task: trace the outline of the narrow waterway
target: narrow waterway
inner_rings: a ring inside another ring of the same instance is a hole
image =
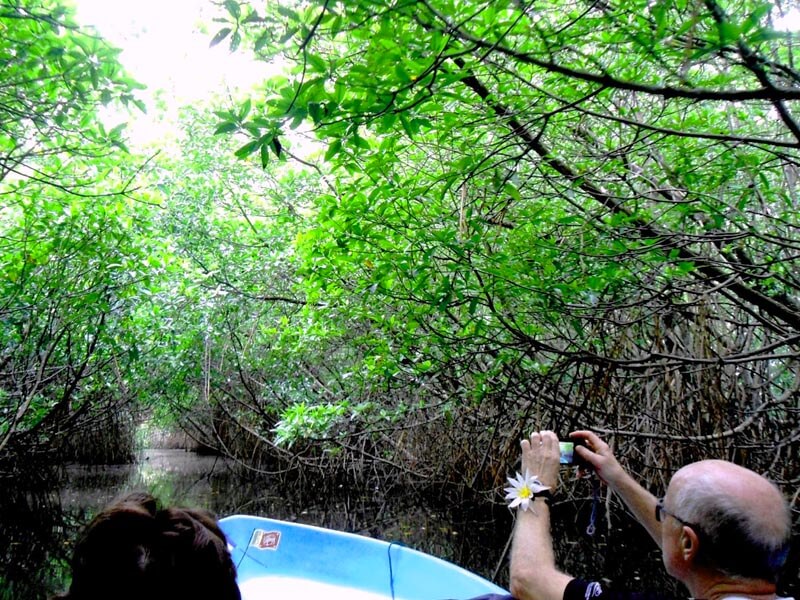
[[[223,459],[177,450],[149,450],[142,453],[136,464],[94,467],[68,466],[60,479],[50,481],[33,471],[31,479],[38,480],[36,487],[20,480],[0,482],[0,600],[44,600],[65,589],[68,579],[68,562],[76,534],[100,509],[114,499],[134,490],[148,490],[166,504],[208,508],[220,516],[247,513],[353,532],[406,545],[450,561],[507,586],[507,562],[504,558],[513,520],[504,506],[492,506],[490,499],[465,501],[465,506],[444,505],[437,498],[408,490],[356,495],[343,488],[333,497],[320,493],[291,491],[267,476],[257,476]],[[681,593],[664,571],[659,552],[646,533],[620,510],[613,513],[611,531],[601,503],[595,506],[590,497],[576,503],[555,503],[552,512],[554,537],[562,542],[557,551],[557,562],[567,572],[602,578],[628,589],[661,589]],[[797,569],[791,569],[784,592],[797,596]],[[586,527],[597,508],[598,535],[587,535]]]
[[[390,501],[380,498],[349,497],[345,490],[336,498],[288,494],[267,477],[257,477],[220,458],[178,450],[148,450],[141,454],[136,464],[95,467],[68,466],[61,481],[52,486],[27,487],[19,481],[1,492],[0,505],[0,600],[42,600],[64,589],[68,579],[68,561],[73,541],[80,528],[107,503],[130,491],[147,489],[165,503],[208,508],[220,516],[235,514],[253,514],[344,530],[402,543],[457,563],[492,579],[496,572],[501,584],[504,573],[497,571],[509,534],[508,523],[497,524],[491,516],[480,516],[470,511],[467,517],[458,507],[433,509],[425,499],[402,494]]]

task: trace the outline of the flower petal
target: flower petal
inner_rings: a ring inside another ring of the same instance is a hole
[[[531,475],[527,468],[524,476],[518,472],[513,477],[507,477],[510,486],[503,489],[506,493],[505,500],[510,502],[508,507],[513,508],[520,506],[522,510],[533,509],[532,501],[534,500],[536,495],[550,488],[542,483],[536,475]]]

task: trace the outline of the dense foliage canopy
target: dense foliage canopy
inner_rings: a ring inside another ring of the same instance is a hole
[[[149,277],[147,236],[132,206],[136,163],[124,157],[123,125],[108,129],[98,117],[98,108],[110,104],[139,106],[133,92],[139,86],[125,74],[116,59],[118,52],[96,36],[80,31],[68,11],[56,2],[35,0],[0,4],[0,66],[3,75],[0,96],[0,233],[2,241],[0,295],[0,456],[60,446],[81,422],[113,419],[108,401],[126,396],[124,373],[133,351],[131,316],[136,304],[135,289]]]
[[[529,418],[562,431],[576,424],[589,425],[621,439],[658,441],[641,458],[658,455],[660,468],[685,459],[684,452],[667,452],[676,443],[689,453],[752,452],[789,485],[796,484],[797,388],[798,295],[797,260],[797,152],[800,134],[794,111],[800,77],[794,67],[794,37],[772,27],[783,8],[760,2],[533,2],[365,1],[269,5],[225,2],[228,21],[214,39],[290,65],[288,77],[267,82],[265,94],[222,116],[218,133],[236,132],[248,139],[237,155],[254,155],[264,164],[285,156],[292,130],[308,128],[327,145],[322,160],[330,170],[331,192],[315,198],[315,224],[299,239],[304,291],[316,318],[332,337],[359,335],[363,368],[387,381],[383,401],[444,416],[452,406],[476,409],[476,434],[495,459],[504,456]],[[479,460],[466,469],[477,478],[483,462]]]

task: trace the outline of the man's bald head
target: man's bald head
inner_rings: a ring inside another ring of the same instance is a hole
[[[672,510],[687,522],[695,524],[700,528],[700,558],[706,566],[720,571],[729,576],[774,581],[786,557],[791,531],[791,521],[789,507],[778,487],[762,476],[741,466],[722,460],[706,460],[688,465],[676,472],[670,483],[667,494],[668,502]]]

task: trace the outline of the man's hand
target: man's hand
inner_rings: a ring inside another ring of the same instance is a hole
[[[551,488],[554,492],[558,482],[559,464],[559,442],[555,433],[551,431],[532,432],[529,439],[521,441],[522,459],[522,468],[523,472],[527,470],[530,475],[535,475],[545,485]]]
[[[570,437],[583,438],[586,442],[586,446],[576,446],[575,451],[579,453],[580,457],[593,467],[598,475],[622,500],[659,546],[662,544],[662,535],[661,524],[656,518],[655,514],[656,498],[631,477],[622,467],[607,444],[591,431],[580,430],[571,433]]]
[[[570,437],[581,438],[586,442],[586,446],[576,446],[575,451],[580,457],[593,467],[598,476],[613,489],[626,474],[608,445],[592,431],[580,430],[569,433]]]

